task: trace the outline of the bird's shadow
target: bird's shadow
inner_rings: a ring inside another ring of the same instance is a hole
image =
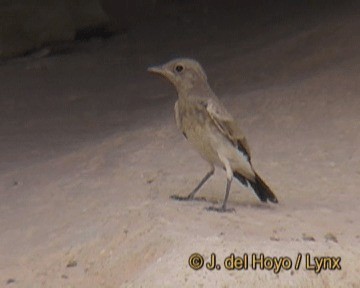
[[[273,210],[275,206],[272,204],[265,202],[257,202],[259,203],[251,202],[242,202],[238,203],[237,201],[236,206],[238,207],[247,208],[251,208],[263,210]]]
[[[265,202],[255,202],[251,201],[239,202],[235,201],[237,202],[228,201],[228,206],[232,206],[234,208],[238,207],[241,208],[250,208],[262,210],[273,210],[275,206],[275,205]],[[196,197],[192,199],[187,199],[189,198],[181,196],[179,195],[175,194],[168,197],[172,200],[178,201],[181,202],[203,202],[210,203],[214,205],[221,205],[222,201],[222,200],[207,199],[206,197]]]

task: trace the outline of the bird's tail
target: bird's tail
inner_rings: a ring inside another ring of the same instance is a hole
[[[240,182],[246,186],[250,185],[258,197],[262,202],[266,202],[269,201],[274,203],[278,203],[278,201],[275,195],[268,186],[260,177],[259,175],[255,173],[255,179],[253,180],[249,180],[247,179],[237,172],[234,172],[234,177],[238,179]]]

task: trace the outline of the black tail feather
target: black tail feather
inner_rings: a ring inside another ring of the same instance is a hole
[[[260,177],[259,175],[255,173],[255,180],[253,181],[247,179],[237,172],[234,172],[234,177],[238,179],[240,182],[246,186],[248,186],[248,182],[258,197],[262,202],[266,202],[269,201],[274,203],[278,203],[278,201],[275,195],[268,186]]]

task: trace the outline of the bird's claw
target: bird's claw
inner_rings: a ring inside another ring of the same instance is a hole
[[[226,208],[222,206],[220,207],[211,206],[206,208],[204,208],[208,211],[213,211],[223,213],[231,213],[235,212],[235,209],[233,208]]]
[[[183,201],[206,201],[206,198],[204,197],[193,197],[185,196],[175,195],[171,195],[170,198],[174,200]]]

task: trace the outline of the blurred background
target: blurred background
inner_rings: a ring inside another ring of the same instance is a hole
[[[118,33],[126,33],[141,23],[148,22],[155,18],[171,17],[171,23],[183,22],[189,26],[189,21],[199,20],[209,30],[214,28],[219,17],[225,13],[236,12],[238,16],[238,24],[249,21],[253,24],[273,25],[282,21],[284,17],[290,18],[299,14],[316,14],[320,16],[331,13],[337,13],[337,10],[352,9],[356,6],[356,1],[329,1],[315,0],[293,1],[276,0],[266,1],[261,0],[253,1],[246,0],[240,1],[227,0],[223,1],[159,0],[142,1],[138,0],[133,1],[127,0],[120,1],[110,0],[92,0],[88,1],[82,0],[51,1],[35,0],[24,1],[18,0],[11,1],[1,0],[0,5],[0,58],[7,58],[27,55],[35,52],[42,48],[47,47],[42,53],[54,53],[63,51],[69,48],[69,42],[89,39],[93,37],[107,38]],[[268,15],[265,20],[263,15]]]

